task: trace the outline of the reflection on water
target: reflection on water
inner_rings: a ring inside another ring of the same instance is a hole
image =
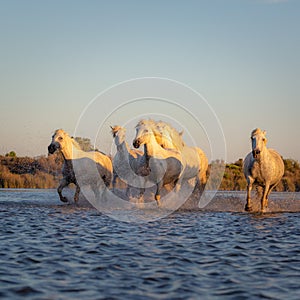
[[[178,211],[167,217],[153,222],[141,224],[118,222],[97,211],[82,201],[79,206],[61,204],[55,191],[1,190],[0,195],[0,216],[1,220],[0,233],[0,297],[10,299],[158,299],[299,299],[300,287],[300,214],[298,193],[288,201],[285,194],[272,194],[271,199],[276,210],[265,214],[255,213],[251,214],[243,212],[244,200],[244,193],[219,192],[211,203],[202,210],[186,210]]]

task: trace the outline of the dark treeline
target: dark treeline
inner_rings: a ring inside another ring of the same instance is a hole
[[[55,154],[48,157],[42,156],[36,158],[24,157],[19,157],[11,155],[0,156],[0,188],[56,188],[60,179],[62,177],[61,173],[63,160],[60,154]]]
[[[13,151],[3,156],[0,155],[0,188],[56,188],[62,176],[61,172],[63,161],[62,157],[59,153],[48,156],[42,156],[34,158],[28,157],[17,157]],[[219,189],[224,190],[246,190],[246,181],[243,174],[242,165],[243,161],[241,159],[233,163],[225,165],[225,170],[221,184]],[[281,191],[300,192],[300,166],[299,162],[292,159],[284,159],[285,169],[284,175],[281,181],[275,189],[277,191]],[[224,165],[221,161],[213,161],[214,168]]]

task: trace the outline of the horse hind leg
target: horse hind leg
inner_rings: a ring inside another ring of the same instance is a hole
[[[80,190],[80,188],[78,184],[76,184],[76,189],[74,197],[74,202],[77,203],[79,198]]]
[[[155,195],[155,199],[157,203],[158,208],[159,207],[161,206],[161,202],[160,200],[161,198],[160,191],[162,187],[162,182],[161,182],[157,184],[157,187]]]
[[[268,191],[266,195],[265,207],[268,207],[268,204],[269,196],[274,187],[278,184],[278,182],[270,186]]]
[[[261,199],[261,211],[262,213],[266,211],[268,204],[268,196],[272,188],[269,184],[266,184],[263,191],[263,195]]]

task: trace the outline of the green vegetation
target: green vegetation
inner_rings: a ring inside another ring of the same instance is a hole
[[[220,188],[222,190],[245,190],[247,185],[243,172],[243,161],[244,160],[240,159],[232,164],[226,164],[222,182]],[[274,189],[275,191],[279,191],[300,192],[300,165],[298,161],[291,159],[284,159],[285,171],[284,175],[281,181]]]
[[[62,176],[61,172],[63,163],[63,159],[61,154],[57,153],[47,156],[42,156],[34,158],[26,157],[18,157],[14,151],[12,151],[3,156],[0,155],[0,188],[55,188],[57,187]],[[244,176],[242,167],[243,163],[242,159],[240,159],[234,163],[226,164],[220,188],[220,190],[246,190],[246,181]],[[285,172],[281,181],[275,189],[277,191],[281,191],[300,192],[300,165],[298,161],[291,159],[284,159],[285,168]],[[214,178],[211,178],[211,182],[218,182],[218,181],[222,175],[222,171],[224,166],[224,162],[218,160],[211,163],[209,167],[209,172],[213,169]],[[77,139],[77,141],[84,143],[84,147],[87,149],[92,149],[88,139]]]

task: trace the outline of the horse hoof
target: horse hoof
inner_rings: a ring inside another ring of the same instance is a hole
[[[161,199],[160,195],[155,195],[155,199],[157,203],[158,207],[160,207],[161,206],[160,197]]]
[[[266,213],[267,211],[267,207],[265,207],[261,209],[261,213]]]
[[[60,200],[65,203],[69,202],[67,201],[69,200],[65,197],[61,197]]]
[[[250,206],[246,205],[245,207],[245,211],[250,212],[252,211],[252,206]]]

